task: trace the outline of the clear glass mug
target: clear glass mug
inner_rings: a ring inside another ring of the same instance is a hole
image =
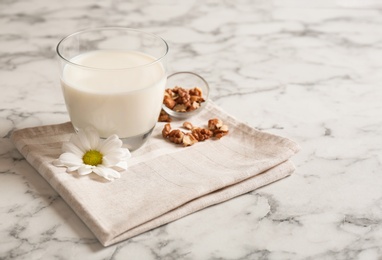
[[[150,135],[157,121],[161,109],[166,81],[166,56],[168,52],[168,45],[163,39],[155,35],[134,29],[115,27],[106,27],[85,30],[74,33],[61,40],[57,46],[57,52],[59,59],[62,91],[64,96],[66,105],[72,124],[76,130],[90,126],[96,128],[102,138],[106,138],[112,134],[117,134],[130,150],[134,150],[142,146]]]

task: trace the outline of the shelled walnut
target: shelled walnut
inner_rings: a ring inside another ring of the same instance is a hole
[[[208,129],[212,131],[213,132],[213,136],[219,139],[228,134],[229,130],[228,131],[228,126],[223,124],[223,123],[220,119],[214,118],[215,119],[210,119],[208,122]]]
[[[188,146],[192,145],[198,141],[193,135],[189,133],[185,133],[178,129],[171,130],[171,126],[168,122],[164,127],[162,131],[162,136],[172,142],[176,144],[183,144],[184,146]]]
[[[201,103],[205,102],[201,88],[196,87],[192,89],[185,89],[181,87],[177,86],[172,89],[166,89],[164,95],[163,104],[170,109],[176,112],[188,112],[193,111],[199,108]]]
[[[171,122],[172,120],[170,116],[162,109],[158,118],[158,122]]]
[[[171,130],[167,137],[170,141],[176,144],[182,144],[183,142],[184,134],[181,130],[175,129],[176,130]]]
[[[191,130],[195,127],[189,122],[187,121],[183,123],[183,127],[189,130]]]
[[[219,139],[228,134],[229,131],[227,126],[225,125],[224,125],[219,129],[214,131],[214,136]]]
[[[192,134],[188,133],[184,135],[183,140],[183,145],[186,146],[190,146],[198,142],[198,141]]]
[[[209,129],[201,128],[193,128],[191,134],[199,141],[203,141],[209,139],[214,134]]]
[[[215,118],[208,121],[208,128],[202,128],[193,126],[190,122],[184,122],[183,125],[184,128],[191,131],[186,133],[178,129],[172,130],[170,123],[166,123],[162,131],[162,136],[172,142],[178,144],[182,144],[185,146],[190,146],[198,142],[204,141],[213,137],[219,139],[228,134],[229,130],[228,131],[228,126],[223,124],[223,122],[219,119]]]
[[[171,126],[168,122],[167,125],[166,123],[162,131],[162,136],[165,138],[167,138],[171,130]]]

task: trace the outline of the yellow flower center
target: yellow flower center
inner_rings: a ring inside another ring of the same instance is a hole
[[[85,164],[89,165],[96,166],[100,164],[102,164],[103,155],[98,151],[96,150],[89,150],[83,155],[82,159]]]

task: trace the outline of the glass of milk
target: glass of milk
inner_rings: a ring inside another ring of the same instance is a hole
[[[115,27],[107,27],[84,30],[74,33],[61,40],[57,46],[57,51],[60,63],[61,79],[61,85],[66,105],[72,124],[76,130],[90,126],[96,128],[103,139],[116,133],[130,150],[134,150],[140,147],[147,140],[156,124],[163,100],[163,95],[166,83],[166,56],[168,52],[168,45],[163,39],[155,35],[134,29]]]

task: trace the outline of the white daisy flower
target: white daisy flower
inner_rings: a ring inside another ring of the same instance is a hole
[[[101,140],[97,132],[94,128],[87,128],[83,130],[81,128],[77,134],[72,135],[69,142],[63,144],[62,149],[63,152],[58,159],[53,162],[55,166],[63,166],[67,167],[67,172],[72,172],[76,171],[81,175],[86,175],[93,172],[108,180],[112,180],[120,177],[119,171],[127,169],[127,161],[131,156],[131,155],[128,149],[122,147],[122,142],[117,135],[112,135],[105,140]]]

